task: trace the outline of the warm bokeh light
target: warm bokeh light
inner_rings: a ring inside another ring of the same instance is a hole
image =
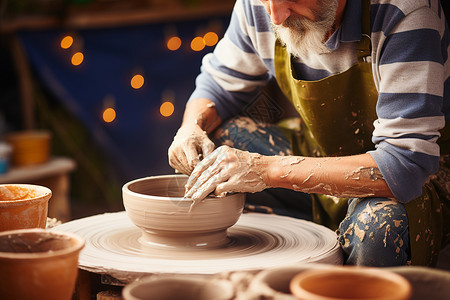
[[[131,80],[131,85],[134,89],[138,89],[142,87],[144,83],[144,77],[142,75],[138,74],[136,75],[134,75]]]
[[[218,41],[218,35],[214,32],[209,32],[205,34],[203,38],[206,45],[209,46],[214,46]]]
[[[62,39],[60,44],[61,48],[66,49],[70,48],[72,46],[73,42],[74,41],[72,36],[68,35],[69,36],[66,36]]]
[[[78,66],[79,65],[83,62],[84,58],[84,57],[83,53],[79,52],[76,52],[72,57],[71,62],[74,66]]]
[[[103,115],[103,119],[106,123],[110,123],[114,121],[116,117],[116,111],[112,108],[108,108],[104,110]]]
[[[203,38],[201,37],[196,37],[192,40],[191,45],[191,49],[195,51],[199,51],[203,50],[205,46],[205,42]]]
[[[180,48],[181,44],[181,39],[179,37],[175,36],[174,36],[169,39],[168,38],[167,44],[167,48],[172,51],[178,50]]]
[[[172,102],[167,101],[163,103],[162,103],[160,107],[160,112],[162,116],[167,117],[171,116],[173,114],[174,110],[174,106]]]

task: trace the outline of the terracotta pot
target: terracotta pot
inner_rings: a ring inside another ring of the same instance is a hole
[[[328,269],[312,270],[306,271],[295,276],[290,283],[290,290],[298,299],[311,300],[331,300],[354,299],[365,300],[363,299],[378,300],[408,300],[411,296],[411,285],[405,278],[395,273],[381,269],[365,267],[347,267],[336,267]]]
[[[42,229],[23,229],[21,230],[7,231],[0,233],[0,294],[2,299],[15,300],[31,299],[36,300],[65,300],[71,299],[74,288],[78,270],[78,256],[85,243],[80,237],[73,234],[49,231]]]
[[[7,135],[5,140],[13,147],[12,156],[12,164],[18,166],[23,166],[37,164],[46,162],[49,158],[51,134],[49,131],[41,130],[28,130],[24,131],[14,132]]]
[[[48,188],[43,186],[26,184],[4,184],[0,186],[0,231],[31,228],[45,228],[46,226],[48,211],[48,202],[52,195],[52,191]]]
[[[314,269],[320,269],[325,268],[330,270],[331,266],[326,264],[310,263],[302,263],[300,264],[295,264],[266,269],[261,271],[254,277],[245,293],[239,298],[240,300],[255,299],[255,294],[260,299],[287,300],[293,300],[297,298],[290,293],[290,283],[294,276],[306,271]]]
[[[144,232],[139,241],[145,246],[154,247],[159,246],[167,248],[174,247],[186,247],[215,248],[224,246],[228,242],[227,229],[237,222],[243,211],[245,196],[241,193],[232,194],[224,197],[218,197],[210,196],[196,204],[190,199],[184,198],[184,188],[188,177],[184,175],[164,175],[144,178],[131,181],[123,186],[123,203],[129,219]]]
[[[229,300],[233,298],[234,294],[233,285],[229,281],[188,276],[174,275],[173,276],[155,277],[147,277],[132,283],[124,287],[122,294],[124,300],[173,300],[177,299],[192,300]]]

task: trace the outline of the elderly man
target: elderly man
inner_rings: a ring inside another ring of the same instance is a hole
[[[182,124],[169,150],[169,164],[181,173],[190,174],[186,187],[186,197],[201,199],[212,193],[220,196],[230,192],[244,192],[254,196],[250,208],[258,207],[258,197],[279,187],[292,192],[262,203],[270,211],[300,209],[298,203],[312,201],[313,220],[336,230],[348,264],[379,266],[391,266],[409,264],[434,265],[443,242],[449,241],[450,173],[450,93],[449,32],[439,0],[237,0],[228,30],[213,52],[205,56],[196,88],[187,104]],[[276,124],[265,124],[248,113],[268,82],[275,82],[300,116],[295,124],[281,120]],[[216,149],[213,141],[224,144]]]

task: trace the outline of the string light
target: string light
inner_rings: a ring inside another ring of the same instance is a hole
[[[108,107],[110,108],[106,108],[103,113],[103,119],[106,123],[110,123],[114,121],[116,117],[116,112],[114,108]]]
[[[138,74],[137,74],[133,76],[130,83],[133,88],[136,89],[140,89],[144,84],[144,77],[142,75]]]
[[[61,40],[60,44],[61,48],[66,49],[70,48],[73,44],[74,40],[72,36],[68,35],[66,36]]]
[[[205,47],[205,42],[203,38],[198,36],[191,41],[191,49],[195,51],[200,51],[204,49]]]
[[[174,106],[172,102],[168,101],[164,102],[163,102],[160,107],[160,112],[162,116],[167,117],[171,116],[173,114],[174,110]]]
[[[76,66],[80,65],[83,61],[84,60],[84,56],[83,53],[79,52],[75,52],[77,53],[74,53],[71,59],[71,63],[75,66]]]
[[[207,32],[203,37],[204,41],[207,47],[208,46],[213,46],[217,44],[218,40],[219,39],[217,34],[215,32],[209,31],[211,32]]]
[[[172,51],[178,50],[181,46],[181,42],[182,43],[180,38],[176,36],[173,36],[169,38],[167,42],[167,48]]]

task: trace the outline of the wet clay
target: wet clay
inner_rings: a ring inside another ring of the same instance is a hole
[[[118,279],[139,276],[143,274],[163,273],[214,274],[225,271],[252,270],[278,266],[298,262],[317,262],[333,264],[342,264],[342,253],[337,241],[335,233],[327,228],[308,221],[275,215],[251,214],[243,214],[236,224],[227,230],[228,241],[225,245],[215,248],[203,249],[199,247],[182,248],[159,245],[144,244],[139,240],[143,232],[131,222],[124,211],[88,217],[68,222],[53,229],[76,233],[86,239],[86,246],[80,257],[80,268],[93,272],[106,272]]]
[[[191,199],[184,198],[184,189],[187,179],[186,175],[166,175],[139,179],[128,183],[123,188],[123,202],[128,216],[133,223],[141,229],[143,233],[139,240],[145,247],[182,248],[198,247],[203,248],[213,248],[222,247],[229,243],[227,236],[227,229],[236,223],[243,211],[245,199],[243,194],[233,194],[222,197],[211,196],[197,202]]]

